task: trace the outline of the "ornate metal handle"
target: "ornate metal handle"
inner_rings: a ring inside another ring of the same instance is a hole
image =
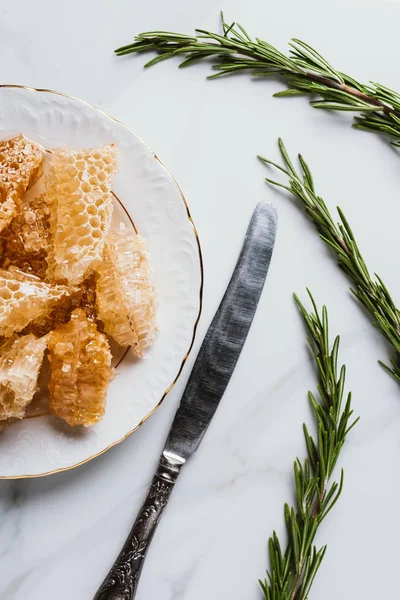
[[[165,452],[162,456],[145,501],[131,530],[120,554],[96,594],[93,600],[132,600],[136,593],[139,579],[147,551],[158,523],[172,491],[184,461],[178,457],[172,456]]]

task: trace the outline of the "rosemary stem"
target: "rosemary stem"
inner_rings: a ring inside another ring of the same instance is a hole
[[[338,207],[339,222],[335,223],[323,199],[316,193],[311,172],[309,167],[300,154],[299,158],[301,170],[298,174],[290,159],[282,140],[278,141],[284,165],[281,166],[267,159],[259,157],[264,163],[285,173],[290,183],[286,185],[268,178],[266,180],[270,183],[284,188],[303,204],[307,213],[312,219],[321,238],[333,251],[337,257],[339,265],[353,283],[351,291],[372,316],[373,323],[392,346],[396,359],[390,359],[391,367],[383,367],[400,383],[400,311],[395,304],[389,291],[378,275],[373,279],[370,274],[357,243],[352,230],[343,212]]]
[[[172,32],[157,31],[141,33],[135,37],[133,43],[120,47],[115,51],[118,56],[132,53],[153,52],[157,55],[144,66],[151,66],[161,61],[178,56],[185,57],[180,66],[190,66],[203,59],[211,60],[214,73],[208,77],[215,78],[245,71],[257,76],[275,75],[285,78],[290,88],[279,92],[275,96],[292,96],[307,94],[318,97],[310,103],[316,109],[356,112],[354,127],[359,129],[382,132],[390,136],[392,145],[400,146],[400,94],[378,83],[363,84],[337,70],[320,54],[305,42],[294,38],[290,43],[290,50],[288,55],[283,54],[275,47],[259,38],[252,39],[241,25],[234,22],[229,25],[221,14],[222,34],[205,30],[197,29],[195,37]]]
[[[309,294],[314,310],[309,313],[295,296],[309,335],[308,341],[319,373],[319,400],[309,392],[309,398],[316,421],[317,436],[314,440],[305,424],[303,427],[308,457],[302,462],[297,458],[294,464],[294,477],[296,492],[296,503],[294,507],[285,506],[284,513],[288,536],[288,544],[283,552],[278,535],[274,532],[269,541],[270,568],[267,572],[267,578],[260,583],[265,595],[266,600],[306,600],[313,581],[325,554],[326,546],[317,550],[313,544],[317,529],[335,504],[341,494],[343,483],[343,471],[339,483],[331,481],[334,468],[347,435],[357,420],[352,423],[351,394],[347,394],[347,401],[343,407],[342,402],[344,394],[345,368],[341,367],[339,376],[337,363],[338,359],[339,338],[330,346],[328,331],[328,315],[325,307],[319,312],[310,292]]]
[[[334,80],[309,71],[305,71],[304,76],[311,81],[322,84],[329,88],[343,91],[362,101],[379,108],[387,115],[393,114],[400,118],[400,110],[397,110],[380,100],[365,93],[361,92],[355,88],[350,86],[347,84],[340,83]]]

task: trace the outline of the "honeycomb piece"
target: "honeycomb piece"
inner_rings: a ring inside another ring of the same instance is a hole
[[[50,334],[48,343],[50,368],[49,397],[49,403],[51,411],[72,426],[79,425],[88,426],[97,422],[103,417],[105,411],[106,395],[111,373],[111,353],[105,335],[99,332],[95,324],[89,320],[82,309],[76,309],[72,314],[69,322],[59,327]]]
[[[15,214],[17,204],[19,199],[25,191],[34,184],[40,174],[43,157],[45,152],[43,148],[20,134],[10,140],[0,142],[0,231],[9,224],[13,215]]]
[[[142,356],[144,351],[154,341],[156,333],[155,312],[155,293],[150,271],[147,246],[144,239],[133,233],[122,230],[110,232],[107,238],[104,250],[103,260],[97,269],[98,275],[96,290],[96,305],[99,316],[103,323],[105,332],[109,334],[122,346],[130,345],[136,355]]]
[[[17,213],[6,230],[2,232],[3,245],[2,266],[7,269],[11,264],[25,272],[34,274],[44,279],[46,275],[47,265],[46,259],[49,234],[49,221],[48,206],[43,194],[32,199],[20,203]]]
[[[9,419],[22,419],[25,414],[26,408],[31,401],[36,390],[38,377],[47,343],[47,338],[37,338],[33,335],[20,336],[14,335],[0,347],[0,425]]]
[[[20,196],[35,183],[40,173],[42,162],[45,152],[44,148],[19,134],[19,135],[9,140],[0,142],[0,179],[3,185],[6,189],[14,191]]]
[[[66,281],[71,285],[78,285],[101,260],[105,239],[111,225],[112,208],[111,182],[117,170],[117,153],[114,144],[102,148],[78,151],[65,148],[54,150],[47,183],[47,199],[50,210],[50,222],[51,242],[47,258],[48,266],[47,276],[56,281]]]
[[[3,188],[0,181],[0,232],[4,230],[8,226],[16,212],[17,202],[17,196],[15,192],[8,192],[6,188]]]
[[[8,270],[0,269],[0,336],[9,336],[16,332],[20,331],[32,320],[49,311],[52,306],[59,300],[70,293],[69,289],[65,286],[51,285],[44,282],[37,277],[23,272],[11,266]]]
[[[89,320],[96,321],[95,298],[95,278],[93,274],[83,281],[78,287],[76,291],[71,290],[71,295],[62,297],[50,311],[31,321],[21,333],[31,333],[40,337],[47,334],[58,326],[68,322],[70,320],[71,314],[76,308],[82,308]]]

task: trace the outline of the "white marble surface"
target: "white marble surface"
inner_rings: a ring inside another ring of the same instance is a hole
[[[280,100],[270,97],[279,86],[276,82],[251,82],[247,76],[214,82],[204,81],[209,67],[202,65],[180,72],[172,61],[145,72],[142,58],[114,59],[113,48],[130,40],[134,33],[159,27],[190,32],[194,27],[217,28],[220,4],[214,0],[148,0],[86,0],[19,2],[0,1],[0,82],[16,83],[64,91],[97,105],[129,125],[153,147],[178,180],[188,200],[201,237],[206,277],[203,314],[196,349],[225,287],[253,207],[260,199],[274,200],[280,216],[275,254],[264,294],[243,355],[218,412],[201,447],[183,473],[151,547],[141,581],[138,600],[262,599],[257,582],[266,568],[266,542],[273,528],[283,533],[282,505],[292,498],[291,464],[296,455],[304,456],[301,422],[310,419],[305,392],[315,387],[315,376],[304,341],[304,331],[290,294],[295,291],[303,297],[305,285],[310,286],[319,302],[329,304],[332,332],[342,333],[341,357],[348,366],[348,385],[354,392],[354,410],[362,417],[340,458],[346,472],[344,495],[321,529],[317,542],[329,546],[311,598],[338,599],[396,597],[400,524],[398,513],[400,444],[400,394],[398,386],[377,366],[377,358],[387,358],[387,346],[349,295],[347,282],[297,207],[264,184],[265,169],[254,159],[257,152],[277,157],[276,140],[280,134],[292,152],[301,151],[313,168],[318,188],[331,208],[340,203],[353,225],[366,258],[388,284],[397,300],[400,296],[398,272],[399,156],[380,137],[351,130],[349,117],[310,110],[305,99]],[[179,382],[160,410],[134,436],[98,459],[71,472],[37,480],[0,482],[0,599],[5,600],[89,600],[121,546],[146,489],[193,360],[193,353]],[[377,0],[352,0],[323,3],[319,0],[283,0],[279,2],[224,0],[226,17],[238,19],[251,31],[285,49],[289,37],[299,37],[314,45],[341,69],[364,80],[372,78],[400,90],[398,63],[398,29],[400,2]]]

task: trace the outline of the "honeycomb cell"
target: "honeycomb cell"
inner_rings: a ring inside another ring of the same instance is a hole
[[[99,316],[103,323],[105,332],[112,336],[122,347],[130,345],[137,356],[142,356],[145,349],[151,345],[155,338],[156,334],[155,303],[155,293],[150,271],[147,246],[145,240],[139,236],[125,230],[119,231],[110,231],[105,244],[103,259],[97,268],[96,305]]]
[[[111,378],[111,352],[105,335],[99,332],[95,324],[89,320],[82,309],[76,309],[72,314],[69,322],[59,327],[50,334],[48,343],[50,368],[49,395],[49,402],[51,411],[72,426],[81,425],[89,426],[101,420],[105,411],[107,389]]]
[[[45,151],[42,147],[29,140],[21,134],[10,140],[0,142],[0,231],[8,225],[16,211],[19,200],[26,190],[34,184],[40,174],[43,159]]]
[[[50,229],[51,239],[47,259],[48,266],[47,273],[48,278],[57,281],[67,282],[71,285],[77,285],[88,275],[101,260],[105,239],[110,227],[112,214],[112,206],[111,183],[117,169],[117,153],[115,145],[109,145],[102,148],[80,151],[64,148],[54,150],[49,175],[46,180],[47,200],[50,211]],[[92,216],[96,216],[99,221],[93,224]]]
[[[0,346],[0,425],[9,419],[22,419],[26,413],[26,408],[31,401],[36,390],[38,377],[47,343],[47,338],[37,338],[33,335],[20,336],[14,335]]]
[[[47,284],[37,277],[23,272],[14,267],[10,267],[8,270],[0,269],[0,336],[10,336],[15,332],[19,332],[27,326],[29,322],[38,317],[45,314],[62,298],[70,294],[70,290],[65,286]]]
[[[88,318],[92,321],[96,321],[95,298],[95,288],[96,284],[94,275],[91,275],[80,284],[76,290],[71,290],[71,295],[62,297],[50,310],[39,317],[31,321],[24,329],[21,333],[32,333],[37,336],[44,336],[54,329],[70,320],[71,314],[76,308],[82,308]]]
[[[12,265],[16,266],[24,272],[36,275],[43,279],[46,275],[47,265],[46,260],[49,236],[49,215],[48,206],[43,194],[32,199],[20,203],[16,214],[11,221],[9,225],[2,233],[3,244],[2,267],[7,268]]]

